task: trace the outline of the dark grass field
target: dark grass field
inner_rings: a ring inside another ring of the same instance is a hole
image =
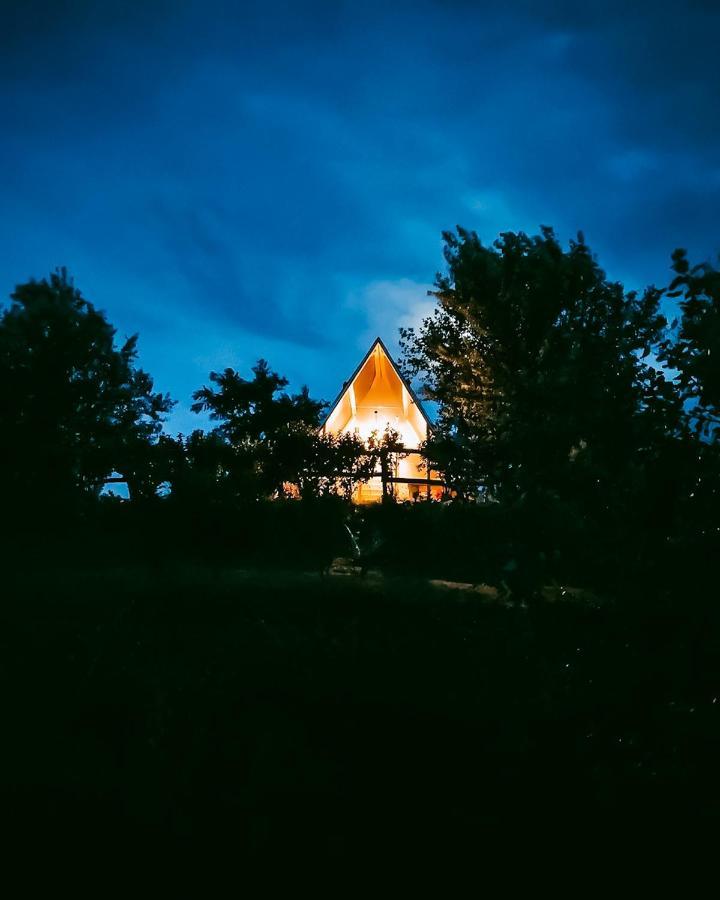
[[[720,643],[717,611],[689,605],[680,612],[630,600],[594,606],[578,601],[505,605],[469,593],[439,590],[418,579],[389,577],[372,583],[349,577],[176,566],[165,568],[23,571],[7,576],[0,610],[2,649],[2,805],[5,822],[20,840],[116,844],[130,837],[173,848],[224,847],[239,861],[265,862],[306,858],[342,862],[360,853],[367,859],[459,855],[480,859],[522,841],[556,841],[696,829],[714,834],[720,811]]]

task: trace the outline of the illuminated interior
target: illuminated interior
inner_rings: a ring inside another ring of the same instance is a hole
[[[428,475],[418,448],[427,437],[428,423],[426,416],[401,376],[395,364],[381,341],[377,339],[354,375],[344,386],[323,427],[325,431],[334,434],[355,433],[366,441],[375,430],[380,438],[388,427],[398,432],[408,455],[398,460],[393,476],[409,481],[393,483],[392,488],[398,499],[411,499],[417,496],[438,496],[442,487],[428,484]],[[382,484],[379,474],[364,485],[359,485],[354,492],[356,502],[372,502],[382,498]],[[437,473],[430,472],[430,480],[437,480]]]

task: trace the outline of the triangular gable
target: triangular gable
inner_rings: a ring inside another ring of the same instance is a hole
[[[411,386],[398,367],[390,353],[380,337],[377,337],[348,380],[344,383],[340,392],[331,406],[322,426],[324,430],[341,404],[348,401],[348,397],[358,378],[364,370],[366,365],[378,346],[381,350],[384,357],[393,372],[407,392],[412,403],[421,415],[428,430],[432,430],[432,424],[420,401]]]

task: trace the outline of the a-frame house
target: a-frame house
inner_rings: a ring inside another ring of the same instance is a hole
[[[427,469],[419,447],[426,439],[432,427],[431,422],[409,383],[403,376],[382,340],[378,336],[333,403],[322,427],[323,433],[340,434],[347,432],[354,433],[367,441],[374,431],[380,438],[388,427],[397,432],[405,449],[403,455],[396,461],[393,471],[385,476],[386,488],[399,500],[425,499],[436,498],[442,494],[443,486],[438,474]],[[355,489],[353,499],[359,503],[379,501],[383,495],[383,478],[379,471],[373,478]]]

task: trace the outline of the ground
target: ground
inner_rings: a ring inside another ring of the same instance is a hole
[[[406,578],[360,578],[175,565],[167,567],[20,572],[9,578],[1,611],[4,728],[2,778],[3,806],[16,834],[117,838],[129,833],[186,846],[203,841],[231,842],[236,859],[258,861],[320,853],[324,860],[344,860],[362,848],[371,853],[466,852],[558,828],[578,833],[716,821],[720,794],[716,765],[720,741],[720,651],[714,613],[683,614],[612,602],[598,606],[581,599],[502,603],[492,592],[457,589]]]

